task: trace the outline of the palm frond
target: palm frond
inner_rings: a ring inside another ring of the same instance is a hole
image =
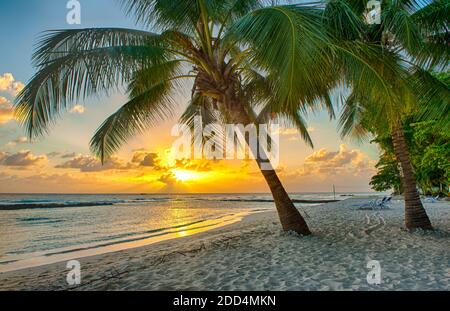
[[[393,36],[393,40],[399,43],[409,53],[413,55],[421,49],[423,45],[423,39],[421,31],[417,23],[415,23],[409,12],[405,9],[404,9],[402,4],[398,2],[393,2],[396,4],[392,4],[382,9],[383,29],[384,32],[389,31]]]
[[[133,73],[141,68],[156,62],[162,61],[165,57],[165,52],[159,48],[148,46],[120,46],[99,48],[91,50],[74,52],[53,60],[42,66],[31,80],[16,98],[15,112],[18,119],[25,127],[29,136],[34,138],[47,132],[48,128],[63,111],[69,108],[78,100],[83,100],[90,96],[106,94],[112,90],[118,89],[133,77]]]
[[[377,103],[380,113],[384,115],[388,118],[395,118],[402,110],[399,99],[400,96],[398,84],[404,83],[407,75],[406,69],[402,64],[402,59],[395,53],[385,50],[381,46],[356,42],[346,42],[341,50],[339,50],[336,59],[337,66],[341,69],[346,82],[356,93],[363,94],[374,103]]]
[[[175,29],[183,31],[187,33],[193,33],[200,14],[199,6],[197,1],[187,0],[171,1],[173,0],[121,0],[122,5],[127,14],[135,18],[136,22],[144,25],[149,28],[155,28],[162,31],[170,29]]]
[[[266,0],[222,0],[222,6],[221,10],[218,10],[216,14],[216,19],[223,23],[227,24],[232,21],[234,21],[249,13],[254,10],[262,8],[264,4],[270,2]]]
[[[411,17],[413,21],[419,24],[421,28],[426,34],[430,35],[449,31],[450,19],[450,5],[449,1],[445,0],[434,0],[423,6],[412,14]]]
[[[203,128],[206,126],[211,126],[215,134],[215,135],[212,139],[213,142],[218,143],[223,143],[220,139],[224,134],[224,130],[223,125],[225,124],[224,115],[214,107],[213,102],[208,98],[196,92],[178,121],[188,127],[194,135],[192,143],[198,142],[201,145],[193,145],[201,149],[207,138],[203,136],[203,131],[195,131],[195,125],[196,118],[200,118],[202,124],[197,124]]]
[[[436,76],[429,72],[418,67],[411,68],[411,75],[409,81],[411,84],[411,89],[415,90],[418,97],[418,101],[421,112],[420,118],[426,119],[435,119],[440,127],[450,132],[450,81],[448,72],[440,75],[443,77]]]
[[[126,46],[130,47],[135,46],[151,45],[157,47],[162,47],[164,43],[159,35],[150,32],[138,30],[121,28],[88,28],[86,29],[80,29],[58,30],[44,32],[37,44],[38,47],[32,56],[33,64],[38,67],[46,66],[50,62],[56,59],[64,57],[75,52],[80,52],[101,48]]]
[[[332,79],[331,74],[332,58],[330,54],[330,41],[322,23],[322,11],[313,7],[293,6],[270,7],[257,10],[245,16],[232,25],[226,36],[227,40],[236,41],[245,46],[249,47],[249,56],[248,61],[261,70],[271,76],[274,92],[273,96],[277,98],[277,102],[279,106],[294,107],[298,105],[299,101],[306,101],[306,98],[315,98],[319,87],[325,85],[327,81]]]
[[[175,59],[164,62],[153,64],[135,72],[133,76],[129,81],[128,86],[128,91],[131,97],[134,97],[146,91],[149,87],[171,79],[171,77],[175,77],[183,75],[182,66],[182,60],[178,59]]]
[[[106,94],[110,91],[117,89],[130,80],[135,72],[141,68],[165,61],[168,57],[168,53],[163,46],[163,42],[158,35],[142,31],[117,28],[102,28],[98,29],[88,29],[53,31],[46,33],[42,38],[36,51],[33,56],[33,60],[38,71],[16,99],[16,114],[19,121],[24,125],[29,136],[34,138],[47,132],[49,127],[64,110],[69,108],[78,100],[83,100],[89,96]]]
[[[427,36],[422,49],[413,55],[412,56],[412,61],[422,68],[426,68],[431,70],[436,68],[440,69],[448,67],[448,61],[450,58],[450,45],[447,43],[450,42],[450,32],[443,33],[438,33],[431,35]]]
[[[297,129],[298,130],[301,137],[306,144],[312,148],[314,148],[314,144],[309,134],[308,129],[307,123],[299,111],[284,111],[279,114],[279,118],[282,124],[289,127],[293,127]]]
[[[103,162],[115,152],[131,137],[136,134],[141,133],[161,121],[165,120],[173,115],[173,111],[175,106],[175,102],[171,95],[173,88],[172,81],[164,81],[149,87],[142,93],[134,97],[106,120],[96,132],[91,140],[90,145],[91,150],[96,156],[100,157]]]
[[[367,131],[364,127],[363,117],[366,110],[364,108],[359,102],[355,93],[351,93],[346,99],[342,109],[338,124],[338,128],[341,136],[343,138],[350,136],[356,139],[362,139],[366,135]]]
[[[364,26],[362,19],[355,12],[352,8],[351,4],[348,3],[348,1],[338,0],[333,0],[328,2],[325,8],[324,12],[325,24],[332,36],[337,39],[344,40],[355,40],[360,38],[362,34]]]

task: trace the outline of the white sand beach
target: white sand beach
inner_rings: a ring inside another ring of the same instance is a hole
[[[69,286],[66,281],[67,268],[64,262],[0,274],[0,290],[433,290],[450,290],[450,202],[430,203],[424,204],[436,231],[408,233],[403,227],[403,201],[394,199],[390,209],[378,211],[356,209],[369,199],[352,198],[339,202],[304,208],[309,216],[308,220],[313,236],[302,237],[282,232],[275,211],[257,213],[246,217],[240,222],[190,236],[136,248],[79,259],[81,263],[82,282],[80,286]],[[366,280],[369,270],[366,266],[369,260],[379,260],[381,268],[381,285],[369,285]]]

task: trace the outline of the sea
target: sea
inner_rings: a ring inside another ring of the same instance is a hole
[[[271,194],[258,194],[0,194],[0,272],[9,271],[77,258],[141,246],[190,235],[239,221],[246,215],[275,209]],[[291,198],[295,200],[341,200],[352,196],[367,195],[367,193],[339,193],[335,195],[331,193],[292,193]],[[317,205],[317,203],[295,203],[298,208]]]

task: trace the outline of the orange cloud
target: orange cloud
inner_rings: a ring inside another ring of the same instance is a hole
[[[69,112],[75,114],[83,114],[86,110],[84,106],[82,105],[76,105],[72,107]]]
[[[21,136],[11,141],[6,144],[6,147],[13,147],[19,144],[24,144],[28,143],[28,138],[24,136]]]
[[[13,111],[13,107],[10,101],[8,100],[4,97],[0,96],[0,125],[4,124],[14,119]]]
[[[159,157],[157,153],[154,153],[148,152],[144,150],[136,150],[133,155],[131,162],[138,165],[146,167],[155,167],[159,166]]]
[[[25,85],[21,82],[20,81],[16,81],[12,74],[10,73],[5,73],[2,75],[0,75],[0,92],[7,92],[14,96],[15,96],[23,89]]]
[[[32,152],[28,150],[24,150],[13,154],[6,152],[0,152],[0,165],[6,166],[17,167],[25,167],[42,165],[47,162],[47,157],[44,155],[39,156],[35,156]]]
[[[14,96],[15,96],[21,91],[22,91],[25,86],[22,82],[16,80],[12,74],[10,73],[4,73],[4,74],[0,76],[0,92],[7,92]]]
[[[56,168],[65,169],[78,169],[82,172],[97,172],[111,170],[126,170],[130,168],[128,164],[120,158],[116,156],[112,157],[102,165],[102,163],[96,158],[92,156],[86,155],[79,155],[74,157],[74,158],[59,165],[55,166]]]
[[[314,152],[305,158],[303,167],[293,171],[285,171],[281,169],[282,174],[289,177],[313,175],[318,177],[325,178],[328,176],[340,174],[349,174],[354,176],[358,176],[364,174],[370,174],[374,172],[375,161],[371,160],[367,154],[357,149],[349,150],[345,144],[341,144],[338,151],[330,151],[324,148]]]

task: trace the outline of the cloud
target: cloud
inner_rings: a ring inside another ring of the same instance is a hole
[[[170,172],[169,172],[159,176],[161,177],[157,180],[165,184],[171,185],[174,184],[178,183],[178,182],[174,173]]]
[[[10,101],[8,100],[4,97],[0,96],[0,125],[5,124],[10,121],[14,119],[13,111],[13,107]]]
[[[19,144],[24,144],[28,143],[28,138],[24,136],[19,136],[21,137],[18,137],[14,140],[11,141],[6,144],[6,147],[13,147]]]
[[[167,170],[165,168],[160,167],[160,162],[158,154],[141,149],[134,152],[131,161],[129,162],[117,156],[113,156],[102,165],[101,161],[94,156],[78,154],[74,153],[58,154],[59,157],[63,159],[71,159],[54,167],[56,168],[65,169],[78,169],[82,172],[95,172],[111,170],[125,170],[136,169],[140,167],[148,167],[157,170]]]
[[[164,184],[163,188],[159,190],[162,192],[187,192],[188,190],[187,186],[181,182],[177,180],[175,174],[171,172],[168,172],[162,175],[161,175],[157,181]]]
[[[281,126],[277,132],[280,137],[284,137],[288,140],[287,141],[295,142],[300,141],[300,137],[299,132],[296,128],[283,128]]]
[[[64,172],[61,174],[52,173],[45,171],[38,172],[29,170],[29,171],[4,172],[0,171],[0,188],[2,192],[17,193],[21,192],[24,193],[75,193],[106,192],[123,191],[117,183],[112,183],[100,178],[102,176],[93,175],[88,178],[83,174],[74,174],[70,172]]]
[[[75,114],[83,114],[86,110],[84,106],[80,105],[75,105],[75,106],[71,108],[69,112]]]
[[[111,157],[110,160],[106,161],[103,165],[98,159],[92,156],[86,155],[78,155],[72,159],[59,165],[55,166],[56,168],[65,169],[78,169],[82,172],[95,172],[111,170],[125,170],[131,167],[123,160],[116,156]]]
[[[207,172],[212,170],[212,161],[199,160],[179,159],[180,160],[176,160],[174,167],[175,168],[183,169],[186,170],[190,170],[200,172]]]
[[[149,167],[158,167],[159,165],[158,153],[151,153],[144,150],[138,150],[134,152],[131,162],[140,166]]]
[[[26,143],[28,142],[28,138],[24,136],[21,136],[19,137],[12,142],[14,142],[19,144],[20,143]]]
[[[156,166],[157,162],[158,155],[156,154],[147,154],[140,163],[141,166],[152,167]]]
[[[62,154],[59,152],[49,152],[51,153],[47,153],[47,157],[52,158],[60,156]]]
[[[304,162],[304,166],[296,170],[289,170],[278,169],[283,176],[291,177],[312,176],[324,179],[338,175],[344,177],[349,175],[354,176],[371,175],[374,171],[374,166],[376,161],[371,160],[367,154],[357,149],[349,149],[345,144],[341,144],[338,151],[330,151],[324,148],[314,152],[305,158]]]
[[[36,156],[29,150],[24,150],[13,154],[5,152],[0,152],[0,165],[6,166],[19,167],[24,167],[41,165],[46,163],[47,159],[46,155]]]
[[[298,130],[294,128],[282,128],[280,127],[278,131],[278,133],[282,136],[287,136],[296,135],[298,134]]]
[[[305,158],[305,162],[309,163],[320,162],[324,162],[332,159],[339,153],[337,152],[329,152],[327,149],[323,148],[319,150],[310,155]]]
[[[150,152],[144,149],[140,149],[134,151],[131,161],[131,165],[132,164],[144,167],[151,167],[157,170],[167,171],[176,168],[180,169],[196,171],[201,172],[212,171],[211,165],[213,161],[198,160],[184,159],[176,159],[173,163],[165,165],[161,164],[161,158],[158,153]]]
[[[342,166],[354,162],[359,162],[366,156],[361,151],[356,149],[352,150],[348,150],[348,148],[345,144],[341,144],[339,150],[335,152],[331,152],[323,148],[315,152],[309,156],[305,158],[305,163],[310,163],[325,162],[325,164],[333,166]]]
[[[20,81],[16,81],[12,74],[10,73],[5,73],[2,75],[0,75],[0,92],[7,92],[14,96],[15,96],[24,88],[24,84]]]
[[[65,159],[71,158],[70,159],[75,157],[78,155],[74,152],[70,153],[67,153],[59,156],[62,158]]]

